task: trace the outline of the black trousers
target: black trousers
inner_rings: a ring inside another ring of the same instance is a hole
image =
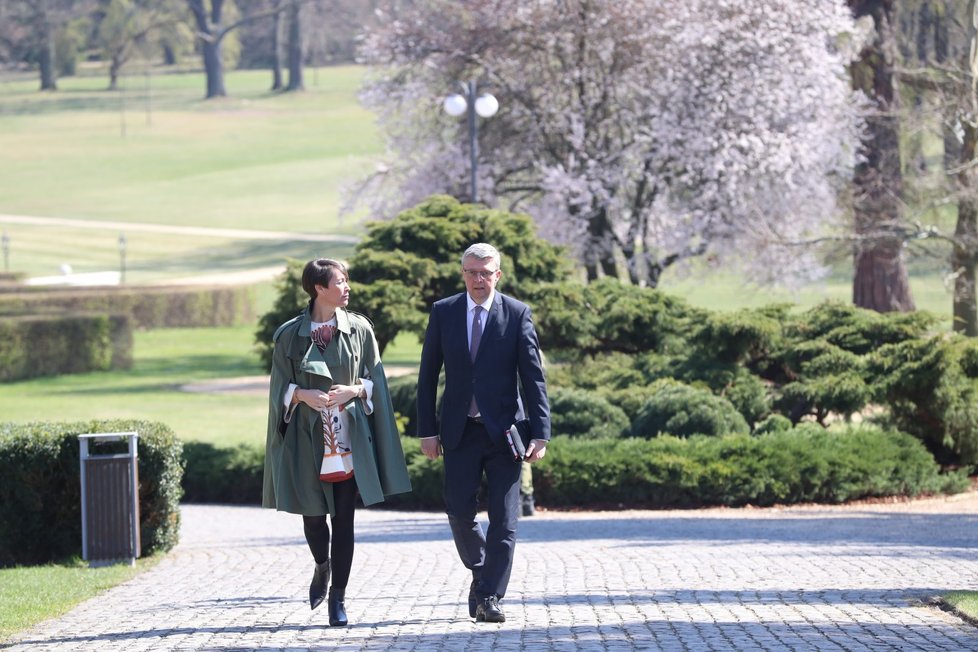
[[[444,451],[444,466],[445,472],[444,495],[446,511],[456,547],[461,560],[477,581],[476,592],[480,600],[493,594],[500,598],[505,595],[510,577],[515,547],[519,505],[519,485],[521,464],[514,460],[508,446],[492,442],[483,424],[468,420],[459,448]],[[485,533],[476,519],[479,489],[483,475],[487,478],[489,527]]]
[[[331,519],[333,527],[332,540],[327,515],[317,516],[303,516],[304,534],[315,561],[318,565],[331,558],[332,579],[330,584],[337,589],[346,589],[350,575],[354,550],[354,518],[357,492],[356,479],[352,478],[332,485],[336,515]]]

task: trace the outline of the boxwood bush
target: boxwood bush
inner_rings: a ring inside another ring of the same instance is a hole
[[[180,486],[182,471],[182,444],[164,423],[130,420],[97,420],[86,422],[41,422],[26,424],[0,423],[0,566],[41,564],[81,555],[81,527],[79,453],[79,434],[89,433],[135,431],[139,433],[138,455],[141,548],[144,555],[171,549],[178,542]],[[106,447],[125,445],[101,444]]]

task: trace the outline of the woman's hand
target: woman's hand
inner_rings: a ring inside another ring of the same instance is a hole
[[[339,385],[333,385],[327,394],[328,407],[336,407],[344,405],[360,395],[361,386]]]
[[[326,410],[330,405],[330,401],[328,393],[318,389],[296,389],[294,393],[295,398],[300,402],[304,403],[311,408],[318,411]]]

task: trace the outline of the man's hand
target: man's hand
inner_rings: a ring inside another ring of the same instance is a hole
[[[524,460],[532,463],[543,458],[546,454],[547,440],[537,439],[533,439],[528,446]]]
[[[435,460],[442,454],[442,450],[440,440],[437,436],[432,437],[421,438],[421,449],[424,455],[430,460]]]

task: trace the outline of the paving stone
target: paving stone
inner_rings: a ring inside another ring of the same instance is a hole
[[[181,543],[155,567],[54,619],[12,637],[3,644],[11,651],[111,650],[149,652],[185,650],[524,650],[528,651],[725,650],[978,650],[978,629],[926,603],[941,591],[978,587],[978,494],[951,499],[861,506],[572,513],[545,511],[521,522],[511,585],[503,604],[508,622],[501,624],[474,623],[467,615],[468,572],[459,564],[444,514],[368,509],[357,513],[357,548],[347,598],[350,627],[329,628],[326,606],[310,611],[306,597],[313,566],[298,517],[250,507],[182,505]]]

